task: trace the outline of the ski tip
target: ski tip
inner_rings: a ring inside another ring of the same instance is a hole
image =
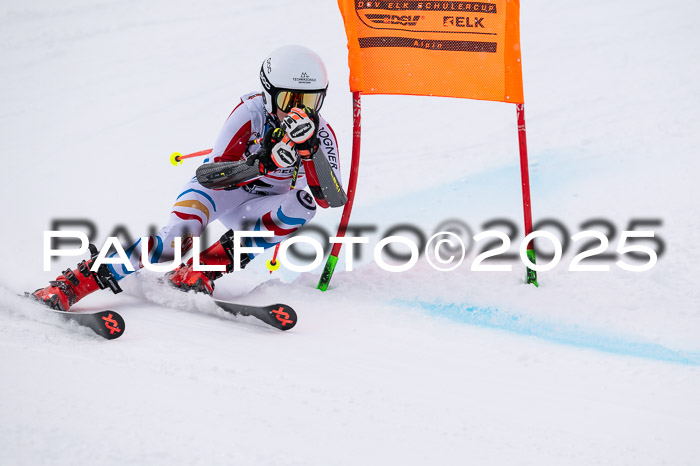
[[[103,337],[110,340],[118,338],[124,334],[125,328],[125,322],[121,315],[111,310],[105,310],[96,314],[96,318],[98,319],[98,325],[92,328]]]
[[[272,324],[277,328],[283,331],[291,330],[297,324],[297,314],[291,306],[284,304],[278,303],[271,306],[270,314],[274,318]]]

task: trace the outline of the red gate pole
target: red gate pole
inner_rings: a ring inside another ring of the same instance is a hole
[[[340,224],[336,237],[342,237],[345,235],[349,221],[355,196],[359,167],[361,139],[361,94],[358,90],[353,93],[353,139],[351,169],[348,187],[348,200],[344,207]],[[317,287],[322,291],[326,291],[337,263],[342,245],[341,243],[335,243],[328,258]]]
[[[520,155],[521,175],[524,216],[525,237],[532,232],[532,224],[531,201],[527,149],[525,120],[524,103],[522,104],[516,104],[519,146]],[[526,283],[538,286],[536,271],[532,270],[531,268],[527,267]],[[534,244],[532,240],[527,246],[527,256],[534,265],[536,258]]]

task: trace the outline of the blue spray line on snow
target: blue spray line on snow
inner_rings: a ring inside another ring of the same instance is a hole
[[[506,314],[495,308],[474,306],[463,304],[432,302],[417,300],[410,301],[393,299],[392,303],[404,306],[417,307],[427,311],[430,315],[442,317],[458,322],[476,326],[503,330],[520,335],[536,337],[546,341],[582,348],[586,348],[609,353],[693,366],[700,366],[700,352],[685,352],[671,349],[658,344],[619,337],[581,328],[557,323],[538,322],[522,315]]]

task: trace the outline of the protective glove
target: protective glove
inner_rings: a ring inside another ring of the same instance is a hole
[[[319,116],[314,110],[308,107],[299,108],[295,106],[281,122],[281,127],[286,133],[294,144],[298,155],[303,159],[310,159],[318,149],[319,145],[317,134],[319,126]]]
[[[294,149],[295,144],[285,132],[282,128],[270,128],[264,136],[260,149],[247,160],[248,165],[254,166],[257,162],[260,173],[265,174],[280,168],[285,168],[291,166],[296,162],[297,156]]]

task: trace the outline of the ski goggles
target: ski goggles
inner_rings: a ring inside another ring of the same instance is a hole
[[[278,109],[285,113],[289,113],[290,110],[295,107],[308,107],[313,109],[316,111],[320,110],[324,100],[326,91],[324,90],[311,92],[307,92],[291,90],[282,90],[277,93],[276,100],[276,104]]]

